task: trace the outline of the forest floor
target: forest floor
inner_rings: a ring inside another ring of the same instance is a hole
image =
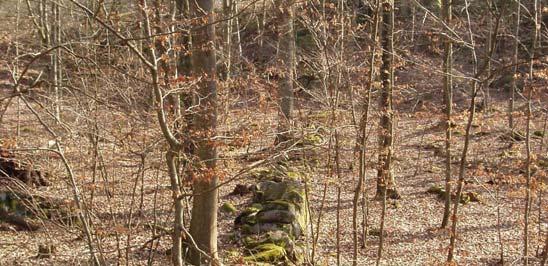
[[[496,264],[500,256],[502,240],[506,263],[516,264],[522,253],[525,189],[524,180],[525,143],[517,142],[510,149],[508,141],[503,141],[505,118],[505,103],[496,101],[488,114],[480,112],[476,119],[466,172],[466,191],[473,191],[482,195],[482,202],[463,205],[459,213],[457,259],[460,265],[477,265]],[[432,185],[443,185],[444,171],[443,159],[437,151],[443,142],[444,132],[439,124],[443,117],[441,113],[427,109],[414,112],[398,111],[397,135],[394,172],[402,199],[389,203],[386,219],[386,239],[382,265],[437,265],[442,263],[446,256],[449,240],[449,230],[439,229],[444,204],[434,195],[425,193]],[[104,144],[104,158],[107,175],[105,180],[95,182],[91,181],[90,154],[86,149],[89,145],[87,137],[67,133],[63,138],[64,149],[71,161],[95,218],[95,228],[101,235],[105,253],[114,260],[119,256],[125,259],[125,250],[117,251],[118,243],[123,247],[130,243],[129,259],[136,264],[145,263],[148,257],[147,248],[140,247],[155,234],[151,228],[152,222],[169,228],[171,209],[169,183],[158,152],[149,155],[141,195],[132,193],[132,189],[139,179],[136,175],[139,157],[117,157],[122,154],[114,144]],[[328,182],[316,258],[319,265],[332,265],[336,258],[336,239],[337,185],[341,186],[340,226],[342,259],[343,266],[349,264],[352,256],[352,199],[357,173],[348,166],[353,164],[352,150],[354,138],[354,129],[346,126],[341,143],[344,169],[340,178],[329,176],[324,165],[309,171],[310,198],[314,228],[321,203],[324,184]],[[66,264],[85,263],[87,259],[85,243],[75,228],[57,226],[45,220],[43,230],[35,232],[0,231],[0,265]],[[233,128],[222,127],[220,131],[235,137],[242,128],[253,128],[249,121],[258,121],[249,145],[259,147],[273,141],[275,108],[263,113],[233,108],[226,120]],[[47,153],[35,151],[25,155],[35,157],[39,164],[55,174],[50,187],[37,189],[36,193],[61,198],[70,202],[72,197],[58,158]],[[21,112],[19,116],[20,136],[17,140],[18,147],[43,147],[50,139],[35,118],[20,104]],[[237,245],[231,240],[235,215],[219,212],[220,255],[228,265],[238,261]],[[538,250],[548,229],[545,203],[538,203],[538,197],[534,196],[530,224],[531,256]],[[375,189],[375,170],[368,170],[367,184],[370,203],[369,222],[371,228],[378,228],[380,203],[372,200]],[[231,201],[239,209],[243,209],[250,197],[228,196],[235,185],[254,181],[243,178],[222,187],[220,193],[220,204]],[[17,124],[17,104],[12,104],[7,111],[0,132],[3,139],[13,138]],[[366,248],[360,249],[359,265],[374,264],[379,237],[369,236]],[[112,113],[104,113],[105,121],[110,121],[111,125],[103,124],[104,129],[113,131],[111,136],[123,135],[124,127],[131,123]],[[157,129],[153,122],[130,126],[136,132],[132,137],[147,142],[157,136]],[[463,138],[462,134],[467,112],[460,112],[455,115],[458,125],[454,140],[455,156],[459,156]],[[163,265],[168,259],[166,253],[171,239],[164,236],[156,248],[155,265]],[[48,259],[33,259],[40,243],[53,244],[57,248],[54,256]],[[245,167],[246,161],[232,160],[219,166],[230,175]],[[544,116],[539,112],[534,116],[533,131],[543,130]],[[231,150],[223,148],[220,152],[222,157],[240,154],[249,147]],[[546,167],[537,167],[535,178],[546,178]],[[532,138],[533,152],[538,153],[540,138]],[[516,118],[523,129],[525,117],[517,113]],[[121,225],[129,220],[135,223],[130,230]],[[377,159],[372,153],[370,168]],[[111,197],[107,196],[103,189],[110,189]],[[322,148],[321,154],[327,154],[327,146]],[[95,191],[93,203],[90,192]],[[457,164],[453,176],[457,177]],[[139,208],[140,196],[144,200]],[[2,96],[9,92],[3,89]],[[376,144],[371,139],[369,146]],[[499,229],[502,239],[498,238]]]
[[[170,227],[173,209],[169,182],[162,158],[165,147],[153,115],[101,106],[97,112],[76,113],[78,103],[66,103],[61,124],[56,124],[35,101],[31,105],[57,133],[92,216],[93,226],[101,244],[103,252],[111,263],[146,264],[149,259],[153,265],[168,265],[171,239],[163,230]],[[394,170],[401,199],[389,202],[386,215],[386,234],[382,265],[440,265],[445,261],[449,243],[449,231],[440,227],[444,203],[427,191],[432,185],[442,185],[444,181],[444,159],[440,150],[444,141],[442,95],[437,76],[419,66],[405,66],[398,71],[399,83],[411,86],[422,95],[418,99],[408,94],[396,93],[396,131]],[[525,189],[525,141],[517,141],[510,147],[507,137],[506,94],[497,88],[492,88],[489,108],[478,112],[473,124],[471,143],[466,168],[466,191],[477,192],[483,200],[461,205],[458,221],[457,263],[461,265],[497,265],[502,248],[506,264],[519,264],[523,248]],[[320,233],[315,259],[318,265],[334,265],[336,261],[336,210],[340,211],[341,256],[343,265],[352,264],[352,202],[358,169],[354,155],[355,128],[348,108],[341,108],[336,124],[340,134],[342,172],[339,177],[330,174],[327,165],[329,152],[326,133],[318,153],[320,164],[308,170],[309,197],[314,231]],[[230,97],[232,104],[219,115],[220,134],[228,137],[225,145],[219,147],[220,160],[218,165],[226,174],[225,181],[251,163],[241,158],[246,152],[272,146],[276,130],[277,108],[271,99],[272,84],[266,83],[259,93],[241,94],[236,90]],[[0,232],[0,265],[71,265],[88,264],[89,256],[86,244],[77,225],[62,225],[43,219],[43,229],[34,232],[18,231],[6,224]],[[0,141],[6,143],[15,141],[21,157],[31,158],[35,164],[51,173],[51,186],[31,189],[33,193],[61,199],[69,205],[74,204],[66,172],[57,155],[37,148],[46,147],[52,139],[22,101],[14,100],[9,106],[0,125]],[[535,181],[529,226],[531,263],[539,263],[536,255],[542,247],[548,228],[547,199],[540,199],[536,192],[539,187]],[[243,252],[232,239],[235,215],[219,211],[219,244],[220,256],[226,265],[237,265]],[[375,189],[376,140],[371,136],[369,143],[367,181],[370,229],[378,228],[381,205],[373,200]],[[303,99],[297,102],[298,121],[309,121],[307,126],[324,127],[328,132],[332,125],[322,109],[310,101]],[[456,92],[454,155],[457,159],[461,154],[468,103],[465,92]],[[250,184],[256,181],[243,176],[221,187],[219,206],[226,202],[232,202],[239,211],[250,202],[250,195],[238,196],[229,195],[237,184]],[[534,179],[546,181],[548,168],[540,160],[547,160],[546,143],[543,151],[538,151],[543,138],[531,137],[531,146],[536,158]],[[359,250],[358,265],[373,265],[376,259],[378,236],[370,235],[365,248]],[[93,168],[94,157],[88,135],[91,118],[99,122],[100,141],[99,167]],[[11,93],[7,58],[0,58],[0,100]],[[545,132],[546,113],[535,107],[531,132]],[[525,132],[525,101],[521,98],[516,104],[515,118],[519,131]],[[50,258],[37,258],[38,245],[54,245],[55,251]],[[374,136],[379,114],[373,113],[369,135]],[[140,153],[147,147],[155,147],[146,155],[142,166]],[[539,103],[546,106],[548,91],[544,91]],[[340,185],[341,191],[340,207],[337,208],[337,189]],[[453,179],[458,177],[458,164],[453,164]],[[427,58],[429,66],[442,64]],[[317,221],[321,206],[323,215],[318,225]],[[323,191],[326,183],[327,193],[323,203]]]

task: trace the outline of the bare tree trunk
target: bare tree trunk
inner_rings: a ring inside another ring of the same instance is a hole
[[[181,111],[180,115],[183,121],[178,128],[179,133],[181,134],[183,146],[182,153],[186,155],[186,158],[190,158],[193,152],[193,146],[188,137],[192,127],[192,116],[188,110],[192,105],[192,93],[188,91],[184,91],[177,95],[179,107]],[[189,34],[183,34],[179,40],[179,44],[182,48],[182,49],[178,56],[177,67],[178,75],[190,77],[192,74],[191,52],[192,46],[192,36]],[[178,14],[181,20],[189,19],[190,17],[189,2],[190,0],[176,0]],[[188,169],[187,165],[190,163],[186,160],[184,160],[178,164],[182,164],[183,169]]]
[[[172,246],[172,261],[173,265],[183,265],[183,259],[182,255],[183,251],[182,235],[183,229],[183,210],[182,199],[179,199],[180,191],[178,180],[178,176],[176,166],[176,151],[173,149],[171,149],[166,152],[166,163],[167,163],[170,180],[173,200],[175,205],[174,220],[174,228],[172,236],[173,245]]]
[[[380,265],[384,242],[384,232],[386,212],[386,202],[387,198],[397,199],[401,196],[397,193],[394,177],[391,170],[393,142],[393,123],[392,94],[394,78],[394,70],[393,66],[394,54],[393,34],[394,32],[394,0],[388,0],[383,2],[382,19],[383,17],[382,37],[382,55],[381,78],[383,87],[381,92],[380,103],[381,114],[380,123],[380,142],[377,183],[377,198],[382,199],[382,206],[379,230],[379,244],[377,252],[376,266]]]
[[[290,1],[275,0],[276,7],[280,21],[279,44],[279,57],[282,68],[282,81],[279,87],[280,107],[281,112],[279,117],[278,132],[276,139],[276,143],[284,142],[292,138],[292,129],[293,119],[292,115],[294,98],[293,91],[293,86],[295,63],[295,48],[293,16],[294,16],[294,3]]]
[[[534,0],[534,23],[535,29],[532,31],[533,33],[532,43],[529,54],[530,58],[529,73],[529,90],[527,102],[526,143],[526,153],[527,157],[526,174],[526,193],[524,217],[524,238],[523,242],[524,246],[523,254],[524,260],[524,265],[529,265],[529,260],[528,256],[529,250],[529,223],[531,200],[531,163],[532,163],[530,142],[531,124],[532,115],[531,104],[534,87],[533,85],[534,79],[533,75],[534,65],[534,57],[537,39],[538,37],[538,14],[537,10],[538,6],[538,1]]]
[[[541,264],[542,266],[546,265],[546,264],[548,260],[548,234],[547,234],[545,239],[543,255]]]
[[[393,118],[394,116],[392,102],[392,94],[394,78],[394,70],[393,66],[394,52],[393,36],[394,24],[394,19],[393,0],[387,0],[382,4],[383,8],[382,13],[383,22],[382,27],[382,55],[381,78],[383,87],[381,92],[379,106],[381,111],[379,139],[379,157],[378,166],[377,189],[377,199],[383,199],[383,193],[388,193],[387,198],[396,199],[400,198],[391,169],[393,149]]]
[[[457,224],[459,200],[461,196],[464,185],[466,164],[467,155],[469,147],[471,126],[474,118],[475,112],[475,102],[477,90],[477,85],[475,81],[474,82],[472,92],[472,97],[470,109],[470,113],[466,129],[465,137],[465,141],[463,151],[461,156],[461,160],[459,168],[459,177],[458,181],[457,186],[456,196],[453,202],[452,226],[451,231],[450,244],[447,261],[452,262],[454,258],[454,250],[456,245],[457,231]]]
[[[193,119],[193,129],[196,133],[194,139],[196,147],[195,154],[199,162],[193,168],[199,171],[193,175],[193,186],[194,194],[192,214],[190,225],[190,233],[199,248],[211,256],[212,260],[208,261],[196,248],[191,249],[190,260],[193,265],[200,265],[206,263],[215,263],[217,256],[217,209],[218,193],[217,186],[219,181],[216,171],[216,161],[217,155],[216,146],[212,139],[216,134],[217,107],[216,74],[215,67],[216,63],[215,54],[215,33],[214,24],[210,23],[214,20],[213,8],[214,0],[198,0],[190,2],[191,15],[196,18],[201,17],[206,25],[193,28],[192,33],[193,48],[192,57],[192,62],[194,73],[197,77],[201,77],[194,100],[197,107]]]
[[[171,193],[175,208],[172,238],[171,259],[173,265],[179,266],[183,265],[183,241],[182,236],[184,231],[183,217],[184,209],[182,203],[180,184],[180,180],[177,169],[177,154],[181,148],[180,144],[177,140],[177,132],[173,133],[167,120],[164,108],[164,96],[162,90],[162,86],[166,91],[170,91],[170,79],[173,74],[171,69],[165,60],[157,60],[157,58],[167,55],[167,48],[164,43],[160,41],[156,41],[153,45],[154,47],[148,50],[148,55],[153,66],[149,67],[152,76],[153,92],[154,97],[152,101],[156,105],[159,122],[165,139],[168,140],[169,147],[166,153],[166,162],[170,179]],[[162,21],[160,13],[160,1],[153,1],[155,28],[154,34],[160,34],[164,31],[161,27]],[[153,32],[151,22],[150,15],[147,11],[146,1],[144,1],[141,11],[143,15],[146,35],[151,36]],[[171,99],[172,103],[176,103],[174,94],[167,99]],[[179,108],[174,106],[170,112],[173,113]],[[161,86],[160,81],[162,77],[165,85]],[[163,72],[163,77],[160,76],[160,68]]]
[[[374,70],[375,72],[376,47],[378,44],[378,28],[379,20],[380,0],[376,0],[372,34],[371,33],[374,43],[371,49],[370,61],[369,62],[370,66],[366,94],[367,92],[365,107],[360,123],[357,142],[357,146],[359,149],[359,179],[354,193],[353,204],[353,265],[357,266],[358,246],[358,227],[357,223],[358,207],[360,195],[364,195],[362,201],[366,201],[365,183],[366,167],[366,161],[365,152],[367,142],[366,135],[367,124],[369,123],[369,115],[371,99],[371,90],[375,75]],[[366,230],[364,230],[362,238],[364,239],[363,242],[365,249],[366,237]]]
[[[240,17],[238,16],[237,15],[239,11],[238,2],[239,1],[231,0],[231,4],[232,8],[231,12],[231,16],[234,16],[234,22],[233,27],[236,27],[231,30],[236,33],[236,40],[239,60],[241,60],[243,53],[241,38],[240,27]]]
[[[315,260],[316,250],[319,238],[321,231],[322,218],[327,194],[328,182],[325,182],[323,187],[322,198],[320,202],[320,207],[318,211],[316,226],[316,232],[312,239],[311,264],[315,264]],[[327,160],[329,160],[328,165],[330,165],[330,158]]]
[[[379,266],[382,258],[382,254],[384,242],[384,229],[385,225],[386,209],[386,205],[387,195],[386,191],[387,184],[384,184],[383,188],[381,189],[385,190],[381,195],[382,195],[381,212],[380,224],[379,229],[379,245],[377,250],[377,254],[376,265]],[[386,182],[386,179],[382,181]]]
[[[341,178],[340,159],[340,155],[339,136],[338,132],[335,128],[335,163],[337,178],[339,182],[337,186],[337,201],[336,224],[336,239],[337,261],[337,265],[340,266],[341,264],[341,222],[340,218],[341,200],[341,184],[342,180]]]
[[[223,10],[223,14],[226,18],[224,30],[223,35],[223,42],[225,57],[225,70],[224,68],[225,73],[224,78],[227,79],[230,77],[232,68],[232,37],[233,19],[231,18],[232,14],[232,10],[234,3],[232,0],[222,0]]]
[[[451,177],[452,173],[451,150],[451,143],[452,133],[451,131],[452,123],[451,119],[452,115],[452,43],[450,39],[446,37],[445,42],[445,46],[443,68],[444,77],[443,80],[445,102],[446,122],[446,127],[445,150],[446,155],[445,162],[445,188],[446,194],[444,212],[441,227],[445,228],[449,221],[451,202]],[[451,25],[452,13],[452,0],[443,0],[442,5],[442,16],[445,23],[449,26]]]
[[[524,248],[523,253],[524,265],[528,265],[529,261],[528,257],[529,245],[529,222],[531,199],[531,154],[530,141],[531,111],[531,107],[532,87],[528,94],[527,110],[526,139],[526,153],[527,157],[526,162],[526,196],[525,200],[524,221],[523,242]]]
[[[494,6],[492,2],[493,1],[488,0],[487,3],[489,11],[489,15],[488,19],[489,23],[489,30],[487,38],[487,45],[490,50],[494,43],[495,42],[494,37],[496,38],[496,36],[493,36],[493,12],[491,11]],[[483,101],[484,107],[484,113],[487,114],[489,113],[490,97],[490,87],[491,86],[487,85],[484,88],[484,97]],[[487,62],[487,74],[486,72],[487,77],[491,77],[491,57]]]
[[[508,121],[509,125],[510,133],[513,134],[514,126],[514,122],[513,115],[514,109],[515,93],[517,89],[517,82],[516,82],[518,70],[518,57],[520,41],[519,38],[520,21],[521,15],[521,0],[516,0],[517,9],[516,13],[515,26],[515,35],[514,33],[515,40],[514,47],[513,64],[514,66],[513,71],[513,75],[511,87],[511,93],[509,102],[508,113]]]
[[[267,0],[262,0],[261,12],[261,16],[260,23],[258,29],[259,38],[258,43],[259,41],[259,47],[263,47],[264,38],[264,34],[266,17],[266,4]]]
[[[476,106],[477,87],[478,85],[477,79],[472,79],[471,98],[469,110],[470,111],[466,127],[464,143],[459,168],[459,175],[456,194],[453,204],[452,223],[450,237],[450,243],[447,260],[448,263],[452,263],[454,259],[454,254],[456,245],[458,216],[458,209],[459,203],[465,183],[465,176],[467,156],[470,144],[472,124],[475,116]],[[472,45],[473,67],[473,72],[476,78],[482,73],[478,70],[478,62],[475,47],[475,42],[470,19],[468,0],[465,0],[466,11],[470,41]]]
[[[56,122],[60,122],[60,114],[61,110],[60,103],[60,97],[62,82],[61,57],[61,49],[57,49],[52,55],[52,72],[54,91],[53,102],[54,114]],[[60,2],[52,2],[52,12],[53,16],[52,27],[52,45],[61,45],[61,29]]]
[[[504,244],[501,231],[501,220],[500,203],[499,192],[500,188],[500,184],[497,184],[496,193],[497,214],[497,236],[500,250],[499,251],[500,261],[500,265],[505,265],[504,252]]]
[[[177,70],[179,74],[186,75],[191,75],[191,70],[190,53],[187,52],[191,49],[191,38],[190,34],[183,34],[180,39],[179,45],[182,46],[182,51],[179,56],[177,64]],[[176,4],[179,18],[182,20],[189,19],[190,16],[189,11],[189,0],[177,0]],[[190,106],[186,106],[187,109]]]

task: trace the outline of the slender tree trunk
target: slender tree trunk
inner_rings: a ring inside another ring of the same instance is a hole
[[[452,108],[452,43],[450,38],[445,38],[445,46],[443,68],[444,77],[443,82],[445,103],[446,123],[445,154],[446,152],[445,165],[445,188],[446,194],[444,212],[441,227],[444,228],[448,225],[451,205],[451,177],[452,173],[451,150],[451,142],[452,134],[451,130]],[[446,24],[450,27],[452,16],[452,9],[451,11],[452,0],[443,0],[442,5],[442,16]]]
[[[473,68],[473,72],[476,78],[472,80],[471,89],[471,98],[469,110],[469,114],[464,139],[464,145],[459,166],[459,175],[456,194],[453,204],[452,223],[450,237],[450,243],[447,260],[448,263],[452,263],[454,259],[454,254],[456,245],[458,217],[458,209],[459,203],[465,183],[465,174],[467,161],[467,157],[470,144],[472,124],[474,120],[476,108],[476,98],[478,89],[477,88],[478,84],[477,79],[483,70],[478,70],[478,62],[475,47],[475,42],[470,19],[468,0],[465,0],[466,11],[470,41],[472,45]],[[485,59],[489,61],[489,58]]]
[[[516,78],[517,80],[518,66],[518,57],[520,41],[519,38],[519,34],[521,14],[521,0],[516,0],[516,7],[517,5],[515,24],[515,36],[513,62],[514,67],[513,69],[513,73],[509,103],[508,112],[508,121],[509,125],[510,133],[513,134],[514,126],[514,122],[513,115],[514,109],[515,93],[517,89],[517,83]]]
[[[531,114],[531,107],[532,87],[528,94],[527,110],[526,139],[526,153],[527,157],[526,162],[526,194],[525,201],[524,220],[523,243],[524,247],[523,252],[524,265],[528,265],[529,261],[528,257],[529,249],[529,222],[531,199],[531,159],[530,136]]]
[[[192,105],[192,93],[186,90],[176,94],[178,100],[175,101],[179,106],[180,113],[176,116],[182,118],[179,123],[175,126],[177,130],[176,134],[177,134],[183,145],[181,152],[184,156],[180,157],[178,162],[177,169],[183,169],[180,183],[181,187],[184,184],[189,182],[192,175],[190,172],[190,158],[192,158],[194,148],[192,141],[189,137],[193,126],[192,115],[189,109]],[[178,44],[181,48],[177,60],[177,75],[183,77],[190,77],[192,74],[191,52],[192,46],[192,36],[187,33],[181,35],[178,41]],[[190,19],[189,0],[177,0],[176,4],[178,13],[179,19],[183,21]],[[182,27],[188,28],[189,24]]]
[[[543,254],[541,265],[544,266],[548,261],[548,235],[547,233],[545,240]]]
[[[381,212],[380,224],[379,229],[379,245],[377,250],[377,254],[376,265],[379,266],[382,258],[382,255],[384,243],[384,231],[385,225],[386,209],[386,205],[387,195],[386,191],[387,184],[384,184],[384,185],[382,189],[386,190],[381,194],[382,195]]]
[[[504,244],[502,236],[501,227],[501,217],[499,192],[500,190],[500,184],[497,184],[496,192],[496,196],[497,212],[497,235],[499,247],[500,265],[505,265]]]
[[[276,0],[275,4],[277,9],[280,23],[279,42],[279,57],[282,68],[282,81],[279,87],[280,107],[281,112],[279,117],[278,132],[276,139],[276,143],[284,142],[292,138],[292,127],[293,121],[292,115],[294,98],[293,91],[293,85],[295,64],[295,47],[293,18],[294,14],[294,5],[293,1],[288,1]]]
[[[233,14],[232,9],[234,4],[232,0],[222,0],[223,8],[223,14],[227,19],[225,22],[223,36],[223,41],[225,57],[225,70],[224,68],[225,73],[224,78],[227,79],[230,77],[232,68],[232,37],[233,19],[229,17]]]
[[[189,52],[188,52],[191,48],[191,38],[190,34],[183,34],[180,39],[180,43],[178,45],[182,47],[182,51],[179,55],[177,66],[177,70],[180,75],[191,75],[191,57]],[[189,2],[190,0],[177,0],[176,4],[178,15],[180,20],[185,20],[190,18]],[[187,108],[190,106],[186,106]]]
[[[238,57],[241,58],[243,54],[243,50],[242,46],[240,30],[240,17],[236,15],[239,13],[238,1],[234,0],[231,0],[231,4],[232,8],[231,11],[231,15],[234,16],[234,20],[233,27],[232,31],[235,32],[236,36],[236,41],[238,52]]]
[[[383,2],[382,19],[383,17],[382,29],[382,55],[381,78],[383,87],[381,91],[379,106],[381,111],[380,125],[378,173],[377,182],[377,199],[383,199],[383,193],[387,193],[388,198],[396,199],[401,198],[397,190],[394,177],[391,171],[391,167],[393,150],[393,119],[394,115],[392,105],[393,76],[394,72],[393,66],[394,52],[393,36],[394,24],[394,19],[393,0],[388,0]]]
[[[177,160],[177,156],[180,150],[180,145],[168,141],[169,147],[165,155],[170,180],[171,194],[175,209],[174,214],[171,256],[172,264],[178,266],[183,265],[183,239],[184,225],[183,218],[184,210],[181,195],[181,181],[178,173]],[[161,127],[165,129],[164,136],[167,139],[172,138],[177,139],[180,134],[176,131],[173,135],[170,130],[170,126],[167,121],[164,108],[164,96],[161,90],[171,91],[170,78],[179,71],[173,71],[165,60],[157,60],[158,57],[168,56],[166,44],[160,41],[156,41],[153,48],[149,49],[149,58],[153,65],[150,69],[152,75],[154,88],[153,90],[154,98],[153,102],[157,104],[156,106]],[[154,34],[161,34],[164,30],[161,26],[163,23],[160,13],[161,4],[159,0],[153,1],[154,19]],[[145,18],[145,33],[150,36],[152,33],[152,28],[150,15],[147,11],[146,1],[144,2],[142,13]],[[176,116],[179,106],[175,106],[177,95],[169,95],[168,99],[173,105],[170,111],[171,114]],[[159,84],[161,79],[163,79],[163,85]],[[163,73],[158,70],[162,69]],[[175,129],[178,126],[174,125]],[[176,2],[176,5],[180,3]]]
[[[202,78],[198,86],[194,101],[197,106],[193,119],[193,129],[195,133],[194,139],[196,147],[195,154],[199,161],[195,167],[199,172],[194,174],[193,179],[194,196],[192,214],[190,225],[190,233],[199,248],[211,256],[214,261],[217,257],[217,225],[218,177],[216,172],[216,159],[217,155],[216,146],[212,139],[216,135],[217,103],[215,64],[215,35],[213,11],[214,0],[197,0],[191,2],[190,8],[192,16],[196,18],[200,17],[203,22],[208,24],[201,27],[195,27],[192,31],[193,50],[192,55],[192,64],[195,75]],[[206,263],[215,263],[204,258],[198,250],[191,248],[190,258],[191,264],[198,265]]]
[[[336,238],[337,260],[337,265],[340,266],[341,264],[341,219],[340,215],[341,203],[341,184],[342,180],[341,178],[340,159],[340,155],[339,136],[338,132],[335,128],[335,165],[338,183],[337,188],[337,201],[336,224]]]
[[[394,29],[394,0],[386,0],[383,4],[383,8],[382,15],[383,19],[382,36],[382,45],[383,49],[382,56],[381,77],[383,86],[380,99],[380,109],[382,110],[380,122],[380,144],[377,187],[377,197],[382,200],[382,207],[379,230],[379,244],[377,252],[376,266],[380,265],[384,242],[384,232],[386,212],[386,203],[387,197],[395,199],[400,197],[396,189],[395,181],[391,171],[393,140],[393,121],[392,94],[394,78],[394,71],[393,67],[394,53],[393,35]]]
[[[459,177],[458,181],[457,186],[456,196],[453,202],[453,206],[452,223],[451,231],[450,244],[447,261],[452,262],[454,258],[454,250],[456,245],[457,233],[458,210],[459,202],[464,186],[467,154],[469,149],[471,126],[474,118],[475,112],[475,102],[477,90],[477,85],[475,81],[474,82],[472,92],[472,97],[470,109],[470,113],[466,129],[464,146],[461,157],[461,161],[459,167]]]
[[[526,153],[527,157],[526,174],[526,192],[524,216],[524,238],[523,242],[524,246],[523,254],[524,260],[524,265],[529,265],[529,260],[528,256],[529,252],[529,223],[531,200],[531,165],[532,161],[531,156],[530,136],[532,115],[531,104],[534,87],[533,84],[534,80],[533,76],[534,64],[534,57],[538,33],[538,14],[537,10],[538,6],[538,1],[534,0],[534,26],[532,44],[530,49],[529,82],[529,89],[527,105],[526,139]]]
[[[259,41],[258,39],[259,45],[259,47],[263,47],[264,38],[264,34],[266,17],[266,4],[267,0],[262,0],[261,13],[260,26],[258,27]]]
[[[493,25],[493,13],[492,8],[493,10],[494,6],[491,0],[488,0],[487,3],[489,11],[489,15],[488,19],[489,23],[489,29],[487,43],[488,49],[492,49],[490,48],[494,45],[493,30],[494,32]],[[484,96],[484,113],[487,114],[489,113],[490,97],[490,86],[487,84],[484,88],[485,92]],[[487,77],[491,77],[491,58],[489,58],[487,62],[487,74],[486,72]]]
[[[177,150],[170,148],[166,153],[166,161],[168,168],[173,199],[175,207],[174,218],[174,225],[172,237],[172,252],[171,256],[173,265],[183,265],[183,256],[182,258],[183,248],[182,236],[183,228],[183,210],[182,199],[179,198],[181,193],[180,192],[178,173],[176,166],[176,160]]]
[[[375,65],[377,40],[378,32],[379,16],[380,0],[376,0],[372,34],[372,39],[375,41],[371,49],[370,61],[369,62],[370,66],[366,93],[367,93],[364,111],[360,123],[357,141],[357,146],[359,149],[359,179],[354,193],[353,204],[353,265],[357,266],[358,246],[358,227],[357,223],[358,211],[358,207],[360,195],[363,195],[363,201],[367,200],[365,190],[366,160],[365,154],[367,141],[366,138],[366,131],[369,120],[369,115],[371,99],[371,91],[374,78]],[[365,249],[366,233],[364,229],[363,238],[364,247]]]
[[[61,111],[60,102],[60,97],[62,82],[61,55],[62,49],[57,49],[52,55],[52,74],[54,90],[53,92],[54,94],[53,106],[56,122],[60,122],[60,115]],[[52,38],[52,45],[61,45],[61,19],[59,2],[52,2],[52,13],[53,17],[52,26]]]

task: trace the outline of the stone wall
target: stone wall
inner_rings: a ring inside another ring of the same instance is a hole
[[[282,262],[297,264],[303,264],[305,252],[302,241],[306,232],[309,216],[304,186],[301,176],[289,171],[283,172],[278,169],[261,169],[261,173],[268,172],[269,179],[260,181],[253,189],[253,199],[251,204],[236,218],[235,225],[241,233],[241,242],[247,251],[249,255],[245,257],[246,261],[271,263]]]

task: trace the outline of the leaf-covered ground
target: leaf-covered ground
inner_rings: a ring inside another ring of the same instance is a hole
[[[115,106],[96,104],[90,98],[80,101],[74,95],[66,94],[61,123],[56,123],[34,99],[44,100],[44,90],[35,94],[25,96],[43,120],[59,134],[59,140],[75,174],[76,180],[91,214],[96,240],[109,263],[166,265],[169,261],[170,238],[167,232],[171,225],[173,208],[166,169],[163,159],[165,147],[154,115],[144,110],[129,110]],[[402,198],[388,203],[382,265],[441,265],[445,260],[449,243],[449,230],[439,228],[444,204],[435,196],[426,192],[431,186],[444,184],[444,160],[442,150],[444,139],[441,77],[429,69],[442,64],[430,56],[416,52],[412,58],[418,64],[405,64],[397,71],[394,175]],[[461,265],[497,265],[502,251],[507,264],[519,264],[523,248],[525,189],[525,141],[517,141],[510,147],[506,118],[507,94],[501,87],[490,88],[490,105],[477,113],[472,130],[472,140],[466,167],[466,190],[480,194],[482,201],[460,205],[456,262]],[[358,168],[354,152],[356,130],[352,123],[351,98],[345,91],[335,124],[331,122],[329,108],[304,96],[297,101],[296,116],[303,131],[318,130],[324,139],[315,156],[318,162],[305,170],[308,180],[313,232],[309,232],[307,246],[312,249],[312,236],[319,232],[315,261],[319,265],[334,265],[336,261],[337,208],[340,212],[341,263],[346,266],[352,263],[352,203]],[[220,159],[218,165],[223,174],[223,180],[233,180],[220,189],[220,205],[231,201],[240,212],[250,201],[250,195],[239,196],[229,195],[237,184],[252,184],[257,181],[237,173],[252,163],[248,157],[264,158],[272,154],[256,153],[273,145],[277,121],[275,85],[259,78],[224,84],[219,122],[223,143],[219,148]],[[56,224],[42,218],[43,228],[37,232],[16,231],[8,224],[2,223],[0,234],[0,265],[68,265],[89,264],[89,252],[78,224],[70,225]],[[5,113],[0,128],[0,141],[18,150],[18,156],[32,159],[37,165],[51,173],[51,186],[32,189],[34,193],[64,200],[68,206],[74,205],[66,171],[57,154],[35,148],[46,148],[53,139],[23,102],[13,98]],[[547,106],[548,92],[544,88],[536,98],[531,132],[541,132],[531,138],[534,176],[530,224],[530,248],[531,263],[538,263],[536,256],[542,247],[548,228],[547,204],[545,199],[540,199],[537,191],[546,190],[548,145],[544,136],[544,149],[540,150],[547,114],[538,107]],[[370,231],[378,232],[381,207],[378,201],[373,200],[375,188],[376,138],[378,114],[374,109],[368,129],[369,135],[367,158],[368,223]],[[219,244],[220,256],[226,265],[238,265],[245,252],[233,239],[235,214],[219,213]],[[453,178],[457,179],[468,105],[467,84],[456,92]],[[3,109],[11,92],[10,57],[0,56],[0,97]],[[378,233],[369,236],[365,247],[359,250],[358,265],[370,265],[375,263],[378,243]],[[331,169],[334,149],[329,146],[329,135],[336,128],[340,135],[341,175],[337,176]],[[526,103],[521,97],[516,104],[515,120],[519,131],[524,133]],[[13,54],[12,35],[3,30],[0,45],[0,54]],[[38,245],[54,245],[55,251],[50,258],[37,258]],[[96,156],[89,137],[96,123],[100,152]],[[228,87],[247,88],[226,94]],[[341,190],[340,208],[337,199],[338,186]],[[360,103],[356,102],[356,115],[360,116]],[[191,205],[187,204],[185,211],[187,220]],[[539,84],[547,84],[539,74]],[[325,199],[322,193],[327,183]],[[359,220],[361,232],[362,212]]]

